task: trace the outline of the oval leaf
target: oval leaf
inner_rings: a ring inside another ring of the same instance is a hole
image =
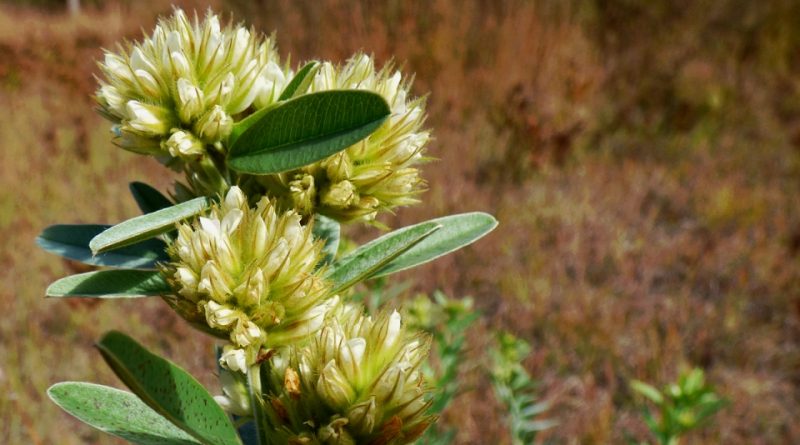
[[[333,262],[337,253],[340,240],[340,224],[334,219],[317,214],[314,217],[314,222],[312,231],[315,239],[324,240],[324,246],[322,252],[324,256],[321,264],[329,264]]]
[[[133,298],[149,296],[158,296],[171,293],[171,288],[160,273],[156,271],[128,270],[103,270],[69,276],[56,281],[49,286],[46,291],[46,297],[78,297],[101,298]]]
[[[89,224],[85,225],[55,225],[47,227],[36,239],[37,244],[45,250],[69,259],[92,265],[125,268],[154,269],[157,262],[169,261],[169,257],[165,254],[166,245],[163,241],[156,239],[147,240],[112,251],[93,256],[89,243],[93,238],[110,227],[109,225]]]
[[[379,269],[440,229],[440,225],[434,222],[427,222],[389,233],[361,246],[335,263],[326,278],[333,282],[334,293],[347,288],[358,282],[370,277]]]
[[[282,172],[310,164],[332,155],[356,143],[376,130],[390,114],[389,106],[381,96],[372,92],[353,90],[333,90],[299,96],[268,110],[258,121],[253,124],[231,145],[228,160],[229,166],[237,171],[255,174],[269,174]]]
[[[497,220],[490,215],[482,212],[472,212],[441,217],[420,224],[435,223],[440,224],[443,228],[397,257],[382,267],[368,278],[375,278],[384,276],[423,264],[470,244],[484,236],[496,228],[498,224]],[[415,225],[395,231],[400,232],[414,228]]]
[[[88,245],[94,254],[122,247],[136,243],[142,240],[152,238],[160,234],[171,231],[176,223],[202,213],[210,204],[210,200],[205,197],[200,197],[166,208],[130,219],[111,227],[93,238]]]
[[[114,435],[135,444],[144,445],[186,445],[199,444],[199,442],[151,409],[132,393],[100,385],[81,382],[63,382],[51,386],[46,393],[61,408],[85,423],[103,432]]]
[[[235,428],[227,415],[200,383],[185,371],[173,363],[150,352],[129,337],[113,330],[105,335],[97,345],[104,358],[120,379],[146,404],[171,422],[203,443],[215,445],[241,445]]]
[[[141,211],[145,214],[149,213],[173,206],[174,204],[165,196],[156,189],[149,185],[141,182],[131,182],[129,185],[129,189]]]

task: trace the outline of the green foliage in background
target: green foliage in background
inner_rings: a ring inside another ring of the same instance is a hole
[[[558,425],[557,421],[541,417],[550,407],[550,403],[539,399],[537,382],[532,378],[522,364],[525,358],[530,354],[531,348],[528,343],[506,332],[497,333],[496,345],[491,350],[492,361],[491,376],[495,396],[506,410],[506,420],[513,445],[523,445],[533,443],[538,433]]]
[[[661,390],[647,383],[636,380],[631,381],[630,385],[633,390],[654,405],[643,409],[643,414],[645,422],[659,445],[678,445],[684,435],[707,424],[714,415],[728,403],[714,391],[712,386],[706,382],[703,370],[699,368],[695,368],[680,375],[677,382],[667,385]]]

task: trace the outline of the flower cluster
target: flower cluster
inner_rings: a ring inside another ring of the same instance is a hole
[[[423,151],[430,138],[429,132],[423,129],[425,114],[425,98],[411,99],[409,94],[410,82],[389,65],[377,71],[371,57],[358,53],[343,66],[335,66],[329,62],[323,63],[310,86],[310,92],[338,89],[357,89],[371,91],[381,95],[390,106],[391,116],[380,128],[362,141],[335,155],[320,162],[290,172],[259,178],[269,192],[282,198],[284,206],[309,213],[316,212],[343,221],[374,219],[378,211],[416,203],[416,197],[426,186],[415,166],[424,160]]]
[[[107,52],[100,66],[105,76],[96,94],[102,114],[115,123],[116,143],[126,149],[140,153],[181,158],[193,158],[203,154],[210,145],[224,151],[222,142],[228,136],[237,117],[252,107],[261,108],[274,103],[291,73],[280,65],[274,43],[241,26],[221,27],[218,16],[208,13],[202,23],[196,16],[192,21],[179,8],[171,18],[160,20],[152,35],[118,53]]]
[[[186,174],[187,183],[176,183],[173,199],[180,202],[198,196],[225,195],[200,218],[177,225],[177,236],[169,239],[169,262],[159,266],[173,292],[164,299],[192,325],[226,341],[219,360],[224,393],[216,399],[229,413],[272,425],[269,440],[276,444],[406,444],[414,441],[431,423],[420,366],[427,356],[430,339],[403,328],[398,312],[364,316],[362,307],[341,305],[326,278],[321,241],[314,241],[313,222],[318,214],[343,222],[374,220],[378,212],[414,203],[425,186],[418,169],[431,135],[424,129],[425,99],[410,97],[410,81],[390,64],[378,70],[371,57],[359,53],[339,67],[324,61],[307,78],[292,82],[293,70],[281,66],[273,41],[241,26],[221,26],[218,17],[210,13],[201,20],[176,10],[172,17],[160,20],[153,34],[115,53],[107,52],[101,66],[104,75],[96,95],[102,114],[112,121],[117,144],[131,151],[154,156]],[[236,125],[260,109],[282,105],[281,94],[290,83],[295,96],[339,89],[368,90],[383,97],[391,113],[380,127],[359,142],[327,158],[287,172],[259,175],[239,172],[228,165],[229,135],[239,134],[252,120]]]
[[[362,315],[363,308],[357,306],[343,306],[315,336],[309,345],[291,354],[276,355],[271,361],[271,387],[266,389],[274,429],[284,433],[277,443],[316,443],[336,445],[368,443],[404,444],[413,442],[434,419],[426,414],[428,406],[420,368],[428,353],[429,338],[409,331],[402,326],[399,312],[382,312],[374,318]]]
[[[329,288],[317,268],[321,255],[321,244],[314,242],[310,226],[302,225],[298,214],[294,212],[279,213],[268,198],[262,198],[254,209],[249,207],[245,196],[238,187],[232,187],[219,206],[213,208],[208,215],[191,224],[180,224],[177,237],[168,250],[173,261],[164,267],[164,272],[176,294],[169,302],[184,318],[208,331],[229,339],[231,343],[226,346],[221,361],[226,368],[244,371],[255,362],[260,348],[290,344],[311,335],[321,327],[327,313],[336,304],[337,298],[329,296]]]

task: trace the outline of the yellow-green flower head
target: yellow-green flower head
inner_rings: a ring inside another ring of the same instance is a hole
[[[275,102],[291,73],[279,66],[279,60],[273,41],[241,26],[221,26],[219,17],[209,12],[201,22],[196,15],[191,21],[182,10],[176,9],[171,17],[159,21],[152,34],[116,53],[107,51],[100,65],[104,75],[96,95],[102,114],[117,124],[114,128],[117,143],[124,148],[140,153],[187,158],[203,154],[206,144],[215,144],[227,137],[239,115],[252,107],[260,108]]]
[[[309,88],[309,93],[335,89],[357,89],[371,91],[381,95],[390,105],[391,115],[380,128],[364,140],[325,160],[298,170],[262,179],[273,194],[280,196],[285,206],[311,212],[309,208],[341,221],[349,221],[357,219],[373,220],[379,210],[386,210],[419,202],[417,196],[426,186],[416,167],[423,159],[423,152],[430,138],[429,132],[422,128],[425,118],[425,98],[410,99],[410,81],[388,65],[377,71],[371,57],[358,53],[342,66],[335,66],[327,61],[321,65]]]
[[[384,312],[374,318],[362,315],[362,308],[351,306],[335,312],[309,345],[299,350],[292,360],[278,354],[271,362],[273,393],[270,404],[275,411],[271,419],[278,422],[274,429],[284,431],[288,443],[305,437],[313,443],[336,445],[377,443],[401,445],[414,442],[434,420],[427,414],[428,406],[421,366],[428,356],[429,339],[421,334],[410,332],[403,327],[399,312]],[[307,425],[314,425],[313,431],[308,429]]]
[[[178,228],[178,236],[168,249],[172,262],[164,267],[164,272],[176,294],[171,304],[189,321],[231,341],[225,348],[221,361],[228,369],[243,370],[254,363],[261,347],[270,348],[290,344],[310,336],[322,327],[326,315],[336,303],[337,297],[329,297],[329,286],[316,268],[321,256],[322,244],[313,240],[311,226],[302,225],[300,215],[292,211],[280,214],[269,199],[263,197],[253,209],[249,207],[245,196],[238,187],[232,187],[219,205],[212,208],[207,216],[201,217],[195,222],[181,224]]]

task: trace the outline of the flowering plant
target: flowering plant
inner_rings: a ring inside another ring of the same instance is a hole
[[[54,225],[44,230],[37,240],[43,249],[102,269],[58,279],[46,291],[48,297],[130,298],[160,297],[192,326],[221,340],[218,359],[223,394],[214,398],[187,372],[116,331],[106,334],[97,345],[105,360],[132,392],[81,382],[63,382],[50,387],[49,396],[66,411],[98,429],[139,444],[405,444],[414,442],[435,419],[424,371],[431,338],[406,326],[397,311],[385,310],[371,315],[349,298],[356,284],[420,265],[466,245],[489,233],[498,223],[489,215],[478,212],[447,216],[392,231],[348,253],[340,251],[341,224],[376,223],[377,214],[417,202],[425,186],[417,166],[426,159],[425,99],[410,97],[410,81],[390,65],[377,70],[370,56],[358,54],[342,65],[313,61],[294,68],[281,62],[273,40],[241,26],[221,26],[216,14],[191,18],[180,10],[159,22],[151,36],[105,55],[96,99],[101,113],[113,123],[114,142],[125,150],[151,156],[182,175],[168,196],[139,181],[129,187],[144,215],[113,225]]]

